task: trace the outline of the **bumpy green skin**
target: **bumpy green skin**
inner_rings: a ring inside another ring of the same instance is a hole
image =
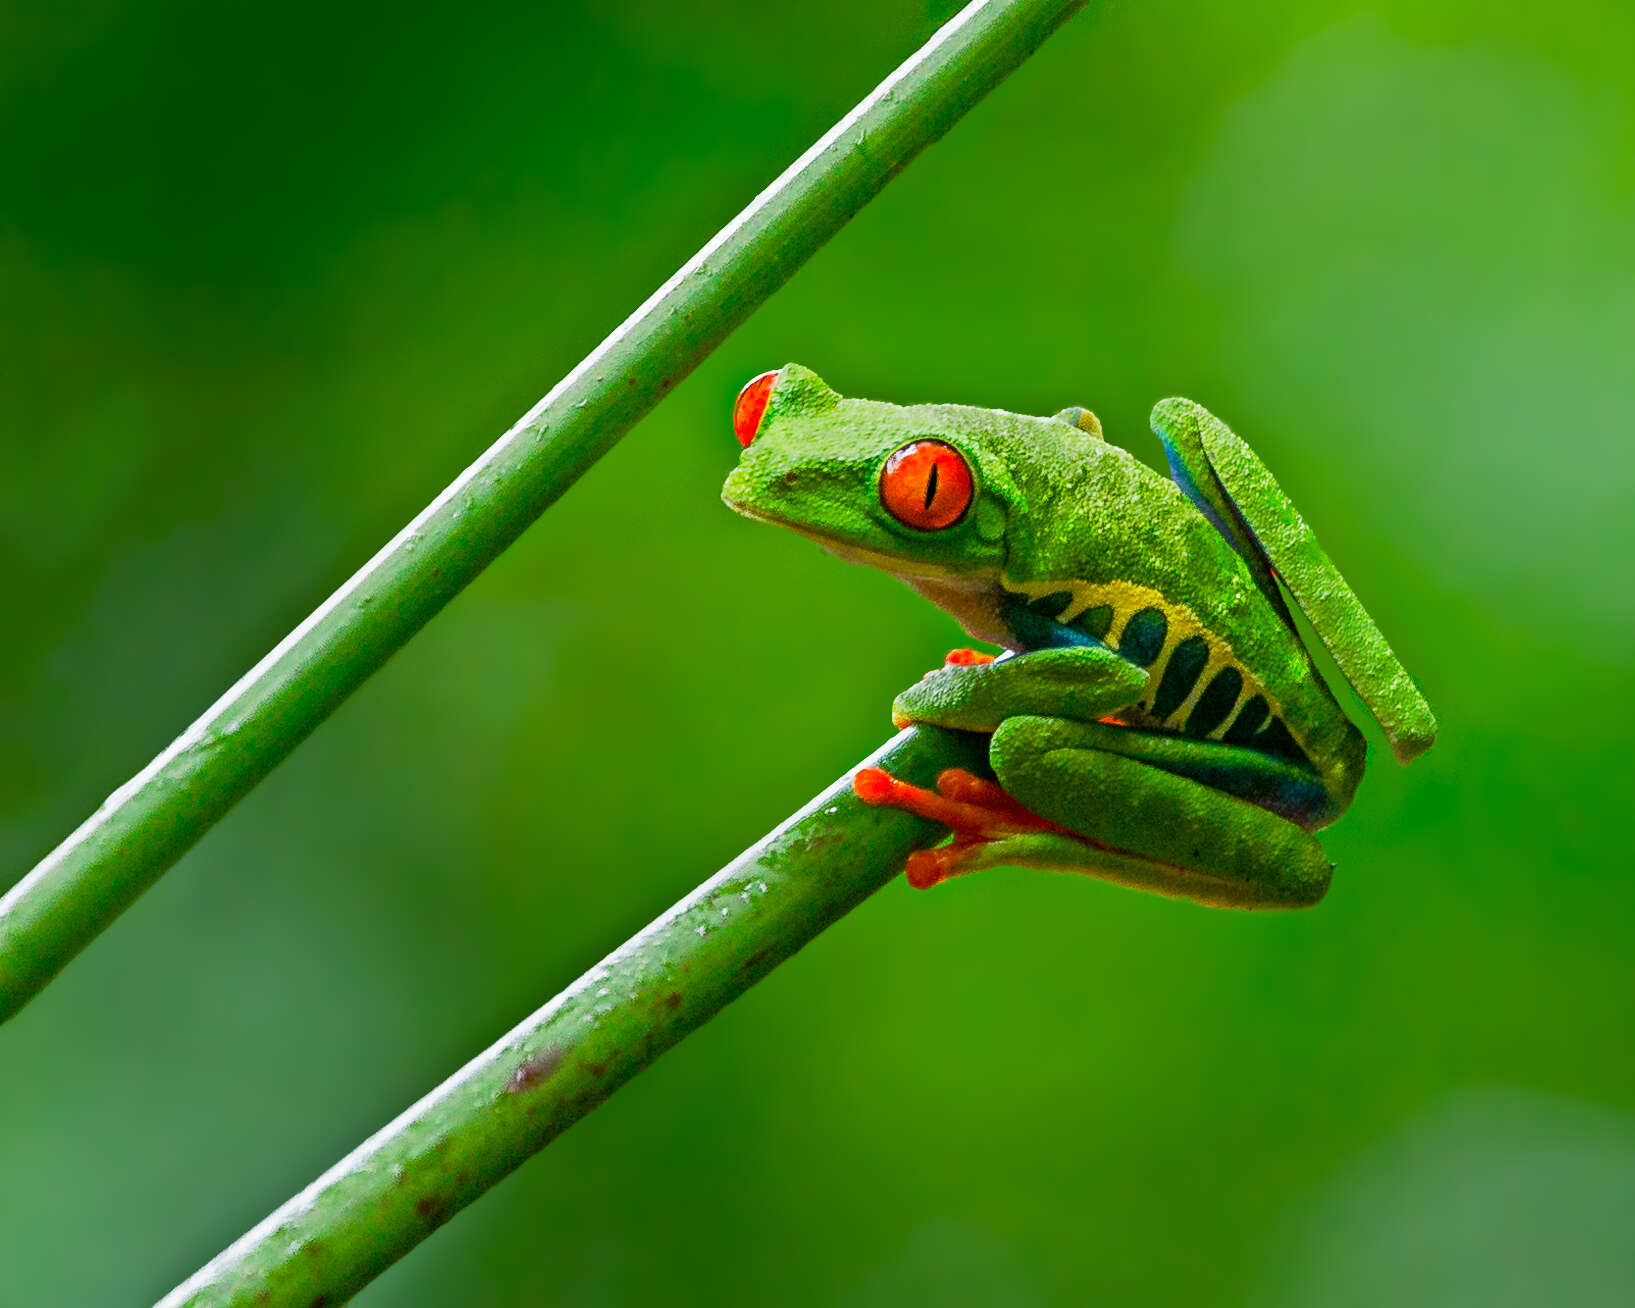
[[[1364,771],[1364,742],[1311,662],[1277,587],[1284,580],[1406,758],[1430,742],[1435,720],[1371,622],[1258,460],[1213,417],[1189,401],[1165,400],[1154,413],[1177,477],[1168,481],[1111,444],[1074,409],[1048,419],[953,405],[905,406],[841,397],[807,369],[790,364],[779,372],[757,432],[722,494],[735,511],[798,530],[844,558],[884,568],[954,615],[973,636],[1004,646],[1012,655],[988,666],[939,668],[900,696],[893,707],[899,718],[991,733],[990,762],[1004,789],[1030,809],[1083,838],[1044,832],[995,840],[971,851],[960,870],[1003,863],[1079,871],[1212,904],[1302,906],[1322,897],[1331,871],[1312,832],[1347,808]],[[900,523],[881,501],[880,482],[885,461],[905,444],[930,438],[955,447],[974,475],[974,498],[954,525],[927,531]]]

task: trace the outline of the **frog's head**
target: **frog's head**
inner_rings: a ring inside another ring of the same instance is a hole
[[[951,578],[998,571],[1006,556],[1008,526],[1020,506],[1007,461],[1010,426],[1033,424],[1040,420],[952,405],[906,406],[842,397],[806,368],[791,364],[753,379],[740,393],[734,413],[734,429],[746,449],[723,489],[723,500],[739,514],[793,528],[850,561],[871,564],[905,578]]]

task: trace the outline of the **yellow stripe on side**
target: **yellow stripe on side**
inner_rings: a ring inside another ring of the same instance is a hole
[[[1223,738],[1251,699],[1258,695],[1265,697],[1270,709],[1269,717],[1283,717],[1280,704],[1234,653],[1229,643],[1205,626],[1187,606],[1172,601],[1154,589],[1123,581],[1092,583],[1080,580],[1017,581],[1001,576],[1002,587],[1031,601],[1066,592],[1072,596],[1057,620],[1069,625],[1088,610],[1105,605],[1111,608],[1114,616],[1104,642],[1118,650],[1126,624],[1135,613],[1153,607],[1164,614],[1167,626],[1164,645],[1151,667],[1147,693],[1138,706],[1148,718],[1171,654],[1180,643],[1197,635],[1205,641],[1210,656],[1184,702],[1163,721],[1151,724],[1166,730],[1181,731],[1211,678],[1227,667],[1237,668],[1244,682],[1232,710],[1205,738],[1218,741]],[[1296,743],[1306,750],[1306,742],[1296,737]]]

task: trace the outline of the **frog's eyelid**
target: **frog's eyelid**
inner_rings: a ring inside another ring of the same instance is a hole
[[[734,431],[741,445],[747,448],[757,435],[778,377],[776,370],[760,374],[751,380],[740,390],[734,404],[733,421]]]

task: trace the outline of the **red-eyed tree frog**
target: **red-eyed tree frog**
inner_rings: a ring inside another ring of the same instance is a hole
[[[866,768],[853,781],[865,802],[901,807],[948,825],[952,840],[909,857],[908,880],[922,889],[964,872],[1000,865],[1071,871],[1222,907],[1308,906],[1325,894],[1332,869],[1313,832],[1336,820],[1350,804],[1364,770],[1365,742],[1315,667],[1283,595],[1287,590],[1404,763],[1432,744],[1437,724],[1426,701],[1260,459],[1220,421],[1192,401],[1164,399],[1151,415],[1174,477],[1168,480],[1104,439],[1095,415],[1076,407],[1046,418],[958,405],[897,405],[840,396],[811,371],[793,364],[753,379],[738,396],[733,425],[745,450],[722,495],[739,514],[792,528],[845,559],[885,569],[955,617],[972,637],[1002,647],[998,656],[961,649],[894,701],[893,720],[987,733],[994,782],[957,769],[943,773],[934,793]]]

